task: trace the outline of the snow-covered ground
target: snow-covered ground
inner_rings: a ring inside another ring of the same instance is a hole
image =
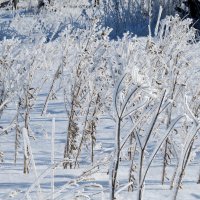
[[[168,17],[157,26],[154,36],[138,37],[128,34],[115,40],[109,39],[109,34],[112,30],[105,28],[102,23],[103,4],[96,8],[91,5],[92,1],[77,1],[57,1],[54,6],[45,7],[39,12],[36,8],[27,10],[29,3],[20,1],[18,11],[13,11],[4,9],[0,10],[0,89],[1,95],[0,106],[0,152],[3,156],[0,160],[0,199],[33,200],[81,200],[85,199],[98,200],[111,199],[110,195],[116,160],[119,159],[119,165],[114,196],[119,200],[148,200],[173,199],[177,188],[179,188],[177,199],[188,200],[200,199],[200,186],[197,182],[200,174],[199,156],[199,121],[200,89],[199,85],[200,67],[200,45],[196,40],[195,30],[190,27],[191,22],[187,19],[183,21],[178,17]],[[72,169],[64,169],[64,150],[70,131],[74,133],[73,153],[66,158],[73,163]],[[167,163],[164,185],[162,182],[163,158],[166,149]],[[30,172],[24,175],[24,156],[28,157]],[[139,184],[143,189],[143,198],[137,198],[140,190]],[[174,186],[171,190],[170,185],[175,173]],[[133,192],[128,190],[130,185],[134,185]],[[90,132],[93,121],[95,132]],[[94,154],[90,152],[94,141]],[[136,153],[130,157],[130,149]],[[120,157],[116,155],[120,146]],[[178,184],[180,175],[182,184]],[[70,125],[70,118],[75,124]],[[140,156],[144,152],[142,162]],[[37,3],[32,1],[32,7]],[[131,165],[131,178],[129,177]],[[28,131],[29,137],[25,137]],[[165,142],[169,138],[167,146]],[[147,176],[144,175],[147,168]],[[145,181],[144,185],[141,176]]]
[[[52,176],[51,151],[52,147],[51,145],[52,119],[55,118],[55,125],[56,129],[55,136],[55,163],[59,165],[54,169],[55,193],[55,199],[73,199],[78,192],[82,194],[89,194],[91,198],[95,200],[102,199],[109,199],[108,193],[109,189],[109,177],[108,172],[110,155],[114,147],[114,125],[112,120],[108,117],[102,115],[100,121],[101,127],[98,128],[97,135],[97,141],[95,151],[95,162],[98,166],[92,170],[90,175],[82,180],[78,180],[84,172],[93,168],[90,163],[88,153],[82,155],[82,161],[79,168],[75,169],[63,169],[62,163],[64,147],[66,138],[66,128],[67,120],[62,100],[58,100],[49,104],[48,111],[49,114],[45,117],[40,116],[42,107],[46,93],[41,93],[31,115],[31,125],[35,139],[31,138],[31,145],[38,175],[42,177],[40,183],[42,194],[42,199],[51,199],[51,186]],[[19,200],[25,198],[25,193],[30,190],[30,195],[31,199],[38,199],[36,192],[38,189],[36,179],[32,168],[30,174],[23,174],[23,145],[21,143],[16,165],[14,161],[15,133],[14,130],[5,135],[1,136],[1,149],[4,153],[4,162],[0,164],[0,199],[15,199]],[[144,198],[150,200],[171,199],[172,193],[170,189],[169,180],[165,185],[161,185],[162,160],[158,157],[154,161],[146,179]],[[182,189],[180,189],[178,199],[191,200],[200,199],[199,188],[197,181],[199,169],[199,162],[196,158],[188,168],[184,177]],[[127,183],[129,168],[129,161],[124,161],[119,172],[119,178],[121,187]],[[12,108],[5,111],[1,121],[1,126],[7,127],[15,112]],[[127,188],[119,193],[119,200],[125,199],[129,200],[136,199],[137,195],[136,191],[134,192],[127,192]],[[173,166],[168,168],[169,178],[175,168]],[[61,189],[66,183],[66,188]],[[98,188],[100,184],[103,188]],[[75,181],[74,183],[68,183]]]

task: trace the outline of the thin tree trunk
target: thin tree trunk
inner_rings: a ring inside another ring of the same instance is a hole
[[[198,184],[200,184],[200,170],[199,172],[199,177],[197,183]]]
[[[162,186],[164,184],[165,180],[166,173],[167,163],[168,165],[167,161],[168,153],[167,154],[168,148],[169,139],[168,137],[165,143],[165,148],[163,162],[162,178]]]
[[[13,8],[16,9],[17,9],[17,6],[18,0],[12,0]]]
[[[181,185],[182,180],[185,173],[185,170],[189,160],[192,149],[194,142],[194,140],[193,140],[190,145],[188,151],[187,151],[185,156],[186,158],[182,165],[182,166],[181,170],[182,169],[179,175],[178,180],[176,184],[176,186],[174,194],[173,200],[176,200],[177,198],[178,192]]]
[[[142,181],[143,168],[144,156],[144,150],[146,149],[142,149],[141,152],[140,158],[140,162],[139,177],[139,185],[140,189],[139,187],[138,198],[136,199],[141,200],[142,200],[143,190],[144,184],[141,184],[140,186],[140,184]]]
[[[113,165],[114,163],[112,174],[112,191],[111,196],[112,194],[112,200],[116,199],[115,198],[115,193],[116,185],[118,170],[119,166],[120,152],[120,139],[121,123],[121,118],[119,118],[118,121],[118,123],[116,135],[116,143],[115,156],[114,160],[115,158]]]

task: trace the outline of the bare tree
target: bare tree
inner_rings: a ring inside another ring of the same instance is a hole
[[[13,8],[16,9],[17,9],[17,3],[20,1],[16,0],[12,0]]]

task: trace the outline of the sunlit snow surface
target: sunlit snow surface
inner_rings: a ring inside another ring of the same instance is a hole
[[[93,200],[103,200],[109,199],[109,163],[114,146],[115,123],[109,115],[101,115],[99,121],[100,127],[97,127],[97,141],[96,141],[94,162],[93,167],[90,162],[90,155],[89,150],[85,148],[81,155],[79,166],[75,169],[63,169],[62,162],[66,139],[67,123],[68,120],[64,103],[62,91],[57,92],[56,99],[49,101],[46,115],[41,116],[43,106],[49,90],[49,82],[47,81],[39,94],[36,102],[31,111],[30,119],[31,133],[30,141],[37,172],[39,178],[37,180],[32,168],[28,175],[23,174],[23,142],[22,137],[17,157],[16,165],[14,162],[15,136],[15,131],[14,127],[5,134],[0,135],[0,149],[4,154],[4,160],[0,165],[0,199],[14,199],[19,200],[26,199],[38,200],[39,197],[44,200],[51,199],[64,200],[81,199],[88,199],[88,195]],[[80,0],[78,4],[71,0],[71,7],[66,2],[67,11],[53,15],[44,10],[43,14],[35,14],[24,9],[28,6],[27,2],[20,2],[18,10],[13,12],[5,10],[0,10],[0,39],[13,37],[22,40],[22,44],[30,48],[39,41],[43,41],[47,46],[50,40],[55,44],[69,23],[80,28],[84,28],[84,24],[85,14],[85,9],[91,4]],[[162,158],[160,151],[154,160],[146,179],[145,183],[144,200],[150,200],[171,199],[173,194],[170,189],[170,184],[168,180],[161,186]],[[185,200],[193,200],[200,199],[200,186],[197,182],[199,174],[199,161],[197,156],[194,161],[190,163],[186,170],[181,190],[179,190],[178,199]],[[120,187],[116,191],[127,184],[130,163],[126,158],[126,152],[121,152],[125,155],[120,165],[118,178]],[[5,129],[15,116],[17,104],[10,103],[4,112],[0,120],[0,126]],[[122,200],[132,200],[137,199],[137,192],[128,192],[126,188],[118,193],[117,199]],[[55,118],[55,149],[54,153],[55,157],[55,167],[51,162],[51,154],[52,142],[51,138],[52,130],[52,119]],[[175,168],[172,161],[172,166],[167,168],[167,173],[170,178]],[[40,82],[42,74],[47,72],[43,69],[35,82]],[[83,173],[91,169],[91,174],[84,178]],[[54,173],[54,190],[52,193],[52,173]],[[51,69],[48,77],[52,77],[55,69]],[[147,38],[141,38],[141,43],[145,44]],[[46,22],[50,26],[43,27]],[[41,32],[33,32],[41,28]],[[147,148],[153,148],[154,143]],[[40,189],[37,184],[39,179]],[[37,3],[32,1],[33,6]],[[93,12],[89,10],[88,15]],[[60,62],[55,59],[54,62]],[[101,10],[96,11],[101,13]],[[113,41],[109,43],[112,45]]]

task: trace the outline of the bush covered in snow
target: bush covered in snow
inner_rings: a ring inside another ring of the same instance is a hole
[[[200,44],[197,40],[196,31],[191,25],[192,21],[188,19],[183,20],[178,16],[168,16],[162,20],[158,19],[154,29],[149,22],[149,33],[154,32],[146,37],[137,37],[128,32],[123,34],[124,30],[120,32],[123,37],[113,40],[109,37],[112,29],[103,27],[107,23],[114,23],[120,29],[125,20],[134,20],[138,12],[129,9],[134,7],[131,0],[125,5],[119,4],[116,12],[113,0],[109,4],[102,0],[107,7],[95,9],[83,9],[70,17],[65,11],[65,7],[55,2],[54,6],[45,8],[36,14],[22,15],[16,11],[16,15],[9,23],[9,27],[19,38],[3,39],[0,43],[0,106],[2,126],[0,130],[0,137],[5,138],[14,135],[15,157],[15,163],[20,163],[20,167],[27,174],[34,171],[34,180],[23,196],[23,199],[97,199],[95,195],[102,199],[108,199],[123,198],[126,189],[130,192],[130,198],[143,199],[146,181],[150,170],[156,170],[152,166],[155,159],[159,159],[160,179],[161,184],[169,184],[173,192],[169,192],[173,199],[176,199],[188,165],[198,155],[199,111],[200,106],[199,72],[200,55],[199,50]],[[45,171],[38,177],[37,161],[33,159],[42,152],[38,150],[40,141],[45,142],[43,151],[51,154],[51,161],[41,168]],[[57,170],[62,173],[76,173],[56,187],[58,179],[55,175]],[[53,118],[51,142],[48,144],[48,132],[51,132],[51,125],[48,121]],[[105,19],[109,21],[102,24],[102,15],[97,12],[106,12]],[[43,188],[44,181],[51,183],[51,187]],[[99,172],[104,177],[103,181],[95,177]],[[6,119],[10,109],[12,113],[12,119]],[[41,138],[41,132],[45,132],[46,141]],[[54,145],[59,144],[59,151],[55,151]],[[149,9],[145,3],[143,12]],[[105,121],[111,124],[105,129]],[[70,13],[70,4],[65,4]],[[0,151],[0,159],[4,156]],[[168,174],[168,168],[173,169]],[[60,124],[57,128],[55,121]],[[54,156],[60,157],[55,161]],[[133,17],[129,12],[136,14]]]

